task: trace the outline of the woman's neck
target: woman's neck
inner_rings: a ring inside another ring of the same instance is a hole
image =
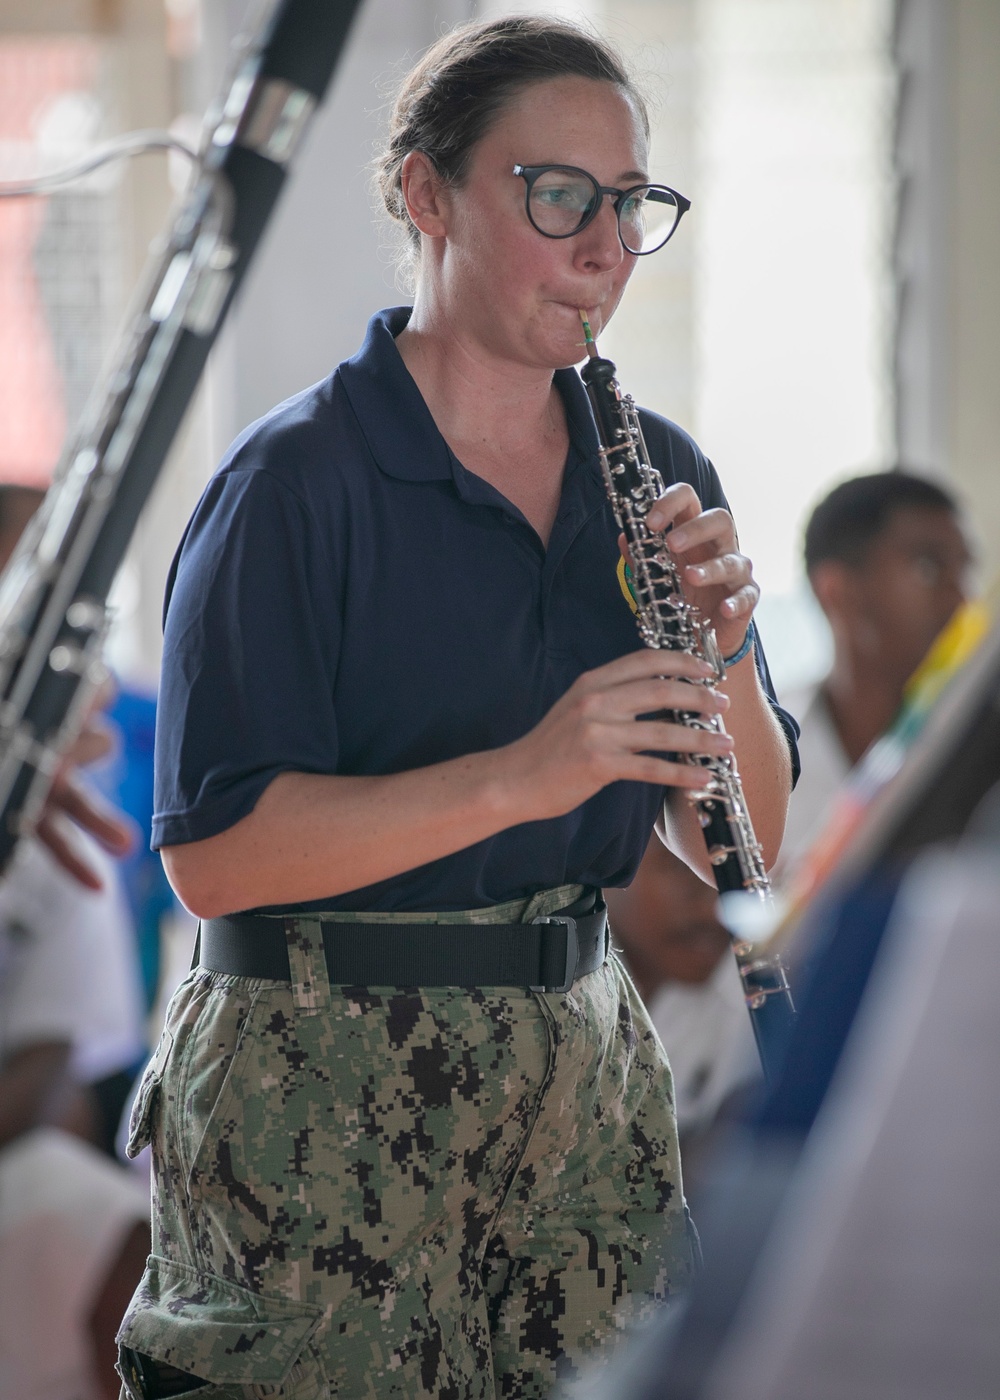
[[[553,381],[553,371],[514,364],[492,356],[472,339],[450,330],[423,325],[415,307],[414,316],[395,343],[447,444],[466,468],[488,481],[520,510],[546,545],[557,513],[569,440],[564,408]]]
[[[512,364],[493,355],[470,336],[422,315],[418,304],[408,325],[395,340],[399,353],[447,440],[494,442],[507,438],[528,423],[533,433],[552,416],[553,374],[550,370]]]

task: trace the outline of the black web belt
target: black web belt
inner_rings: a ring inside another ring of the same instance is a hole
[[[459,987],[516,986],[549,993],[566,991],[579,978],[603,966],[609,943],[606,905],[592,891],[566,910],[519,924],[463,924],[338,922],[319,919],[330,984],[337,986],[454,986]],[[283,917],[238,914],[201,921],[196,961],[205,969],[239,976],[290,981],[290,969]],[[572,912],[590,904],[589,912]],[[287,917],[311,918],[307,913]]]

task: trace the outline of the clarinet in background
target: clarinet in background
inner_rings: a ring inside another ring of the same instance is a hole
[[[715,673],[704,684],[716,684],[724,678],[725,668],[714,634],[697,609],[687,601],[664,533],[648,529],[645,516],[664,490],[662,475],[651,465],[633,400],[620,392],[614,363],[599,356],[585,314],[581,312],[589,357],[582,374],[597,425],[603,476],[615,516],[628,545],[640,638],[648,647],[682,650],[711,664]],[[688,793],[704,835],[715,880],[721,895],[743,892],[763,903],[770,901],[770,886],[733,755],[677,754],[676,759],[705,769],[704,787]],[[772,1078],[790,1033],[795,1012],[781,959],[743,937],[734,935],[733,946],[765,1076]],[[663,717],[689,726],[723,732],[723,719],[684,711],[666,711]]]
[[[292,155],[329,82],[360,0],[278,0],[208,119],[196,179],[162,244],[154,252],[137,311],[128,324],[109,382],[98,387],[76,436],[69,443],[48,494],[0,579],[0,869],[6,863],[20,835],[32,829],[65,750],[74,739],[104,674],[101,654],[108,623],[107,596],[138,519],[197,384],[207,356],[283,186]]]

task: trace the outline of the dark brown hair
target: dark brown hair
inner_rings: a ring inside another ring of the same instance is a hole
[[[633,102],[648,136],[647,108],[624,64],[610,45],[573,23],[544,16],[513,16],[465,24],[451,31],[432,46],[407,77],[394,103],[385,149],[376,164],[376,183],[390,217],[407,229],[412,245],[419,246],[419,233],[409,220],[402,194],[401,167],[410,151],[421,150],[448,184],[461,185],[475,147],[514,95],[527,84],[563,76],[577,76],[616,84]]]

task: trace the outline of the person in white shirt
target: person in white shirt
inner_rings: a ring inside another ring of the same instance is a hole
[[[33,838],[22,840],[0,878],[0,1400],[104,1400],[117,1396],[114,1335],[126,1303],[142,1271],[150,1242],[148,1185],[75,1135],[93,1127],[81,1087],[136,1059],[144,1041],[133,936],[107,854],[127,851],[132,839],[128,825],[77,783],[76,768],[104,754],[109,739],[93,717],[60,771]],[[41,496],[40,491],[0,485],[0,568]]]
[[[141,1003],[129,925],[120,908],[121,891],[112,882],[99,891],[85,890],[62,870],[39,842],[22,840],[0,884],[0,1400],[99,1400],[116,1395],[114,1333],[128,1298],[141,1273],[150,1244],[148,1183],[78,1137],[90,1129],[86,1085],[142,1051]],[[101,871],[106,858],[91,848],[86,857]]]

